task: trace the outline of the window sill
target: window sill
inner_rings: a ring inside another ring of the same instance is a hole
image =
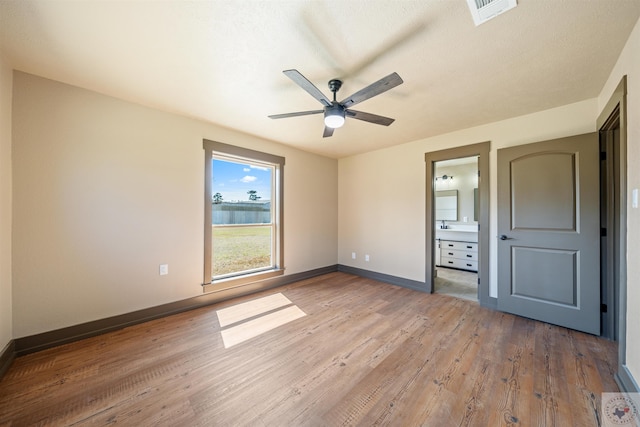
[[[240,287],[251,284],[274,277],[280,276],[284,274],[285,269],[273,269],[271,270],[263,271],[239,276],[215,280],[208,284],[203,284],[203,293],[218,291]]]

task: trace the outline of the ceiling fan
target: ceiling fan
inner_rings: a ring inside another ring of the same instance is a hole
[[[293,69],[283,71],[283,73],[325,106],[322,110],[314,110],[273,115],[267,116],[273,119],[284,118],[324,113],[324,127],[323,137],[329,137],[333,135],[334,129],[343,126],[346,117],[352,118],[376,124],[387,126],[394,122],[394,119],[369,113],[353,110],[350,107],[387,91],[403,83],[403,81],[397,73],[393,73],[364,88],[341,101],[337,103],[336,94],[342,85],[342,81],[337,79],[330,80],[328,84],[329,88],[333,94],[333,101],[327,97],[314,85],[297,70]]]

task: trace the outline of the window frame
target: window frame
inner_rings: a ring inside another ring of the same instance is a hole
[[[204,139],[203,144],[205,155],[204,216],[204,257],[203,280],[202,284],[204,292],[216,291],[240,286],[257,281],[284,274],[284,238],[283,215],[284,200],[283,196],[284,182],[284,170],[285,158],[267,153],[210,140]],[[212,204],[213,188],[212,184],[213,172],[212,161],[215,154],[233,161],[253,163],[266,163],[274,166],[274,182],[272,196],[272,204],[274,229],[272,240],[273,267],[239,274],[214,280],[212,272],[212,257],[213,253],[212,230]]]
[[[236,271],[218,275],[212,275],[212,279],[216,282],[230,278],[244,276],[255,273],[270,271],[278,264],[277,260],[278,256],[276,252],[278,237],[277,233],[278,229],[276,217],[277,210],[275,201],[277,196],[275,188],[277,179],[276,173],[278,166],[271,162],[267,162],[251,159],[244,157],[241,158],[214,151],[212,157],[213,163],[218,160],[239,165],[246,165],[267,168],[270,170],[269,194],[270,196],[269,222],[263,223],[222,224],[212,224],[212,229],[215,234],[216,228],[224,229],[237,228],[255,228],[268,227],[270,230],[270,260],[269,265],[263,266],[241,271]],[[215,164],[213,167],[213,174],[215,174]]]

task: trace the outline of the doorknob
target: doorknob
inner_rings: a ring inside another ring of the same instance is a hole
[[[500,240],[505,240],[509,239],[509,237],[503,234],[504,235],[501,235],[499,236]]]

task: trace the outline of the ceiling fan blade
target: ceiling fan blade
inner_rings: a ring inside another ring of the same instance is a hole
[[[377,81],[339,102],[346,108],[364,101],[391,89],[403,83],[403,81],[399,75],[395,72]]]
[[[294,69],[282,71],[286,75],[303,89],[320,102],[326,106],[331,106],[332,104],[331,100],[327,97],[314,85],[305,77],[301,73]]]
[[[334,130],[335,129],[327,126],[324,127],[323,138],[330,137],[333,135]]]
[[[274,119],[279,119],[284,118],[301,116],[308,115],[319,114],[324,112],[324,110],[313,110],[309,111],[295,112],[290,113],[271,115],[268,116],[269,118]]]
[[[393,123],[395,119],[369,113],[353,110],[346,110],[345,112],[346,116],[356,119],[384,126],[388,126]]]

